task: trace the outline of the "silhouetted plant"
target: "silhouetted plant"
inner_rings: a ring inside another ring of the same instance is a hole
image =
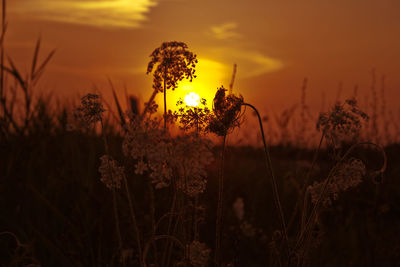
[[[181,98],[177,103],[178,108],[179,106],[178,112],[174,112],[174,117],[176,117],[181,124],[180,128],[186,131],[194,128],[198,132],[204,131],[208,125],[209,122],[210,112],[206,105],[206,99],[202,98],[200,102],[199,106],[189,106],[184,103]]]
[[[164,92],[164,128],[166,128],[167,121],[166,117],[167,113],[166,92],[169,88],[173,90],[177,88],[178,82],[185,78],[191,81],[195,76],[195,67],[197,62],[196,54],[187,50],[188,46],[182,42],[173,41],[171,42],[165,42],[159,47],[154,50],[150,56],[152,60],[148,63],[147,74],[151,73],[154,68],[153,79],[153,89],[157,92]],[[150,105],[153,103],[147,103]]]
[[[217,91],[213,101],[213,112],[210,116],[207,130],[214,133],[219,136],[223,137],[221,157],[221,164],[218,182],[218,202],[217,207],[216,230],[216,237],[214,257],[214,266],[220,266],[221,262],[220,254],[221,246],[222,225],[224,189],[224,170],[225,158],[226,138],[227,134],[232,132],[234,128],[240,126],[241,108],[243,101],[243,97],[230,94],[227,97],[225,93],[227,91],[222,85]]]

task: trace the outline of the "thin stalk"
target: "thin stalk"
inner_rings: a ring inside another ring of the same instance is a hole
[[[283,211],[280,200],[279,195],[277,184],[272,168],[271,158],[269,152],[268,146],[267,146],[261,117],[257,109],[252,105],[247,103],[243,103],[244,106],[248,106],[254,110],[257,115],[258,119],[263,142],[265,155],[265,163],[266,167],[269,172],[272,188],[274,201],[278,212],[283,235],[285,243],[285,246],[284,244],[286,251],[288,259],[290,254],[289,251],[289,242],[288,238],[286,225]]]
[[[382,147],[374,143],[368,142],[363,142],[352,145],[340,159],[332,169],[331,169],[325,182],[321,193],[316,203],[313,208],[309,217],[306,224],[302,230],[296,244],[295,249],[299,248],[301,244],[306,242],[302,240],[305,239],[305,235],[309,233],[315,223],[315,219],[321,205],[324,195],[326,194],[329,182],[330,182],[334,172],[337,168],[350,154],[356,147],[364,145],[370,145],[374,146],[382,153],[383,159],[383,163],[381,168],[378,172],[382,173],[386,170],[387,162],[387,156]]]
[[[131,217],[134,229],[135,230],[136,240],[138,248],[140,262],[141,266],[144,266],[143,260],[142,247],[141,248],[140,233],[137,224],[137,222],[135,214],[133,207],[133,203],[131,199],[130,193],[127,180],[125,176],[126,175],[123,175],[128,201],[130,212]]]
[[[116,230],[119,246],[121,257],[122,260],[122,250],[123,246],[120,228],[119,223],[118,211],[116,194],[115,189],[116,188],[112,188],[113,204],[114,217],[116,226]],[[104,131],[104,126],[102,118],[100,121],[101,125],[102,136],[106,152],[107,155],[109,155],[109,148],[108,144]],[[123,266],[125,267],[125,262],[123,259]]]
[[[1,42],[0,61],[1,65],[0,74],[0,98],[4,97],[3,96],[4,86],[4,68],[3,70],[4,62],[4,41],[6,25],[5,19],[6,21],[6,0],[2,0],[2,23],[1,28],[2,26],[1,35]]]
[[[169,214],[171,214],[172,215],[176,213],[176,202],[177,196],[176,185],[174,177],[172,177],[173,191],[173,197]],[[162,261],[163,266],[167,266],[169,265],[165,265],[165,262],[169,256],[170,248],[171,244],[170,240],[167,240],[165,247],[163,252]],[[171,230],[173,217],[171,216],[169,216],[168,220],[167,235],[169,235],[171,234]]]
[[[214,266],[217,267],[220,265],[220,261],[221,259],[220,255],[221,243],[222,221],[223,209],[224,177],[224,167],[225,159],[226,137],[226,133],[223,137],[221,161],[221,166],[219,178],[218,191],[218,204],[217,208],[216,229],[216,241],[214,259]]]
[[[167,71],[167,67],[165,66],[164,74],[163,85],[164,89],[163,87],[164,95],[164,129],[168,128],[167,127],[167,111],[166,94],[166,83]]]
[[[144,248],[143,255],[144,262],[144,266],[147,267],[147,265],[145,262],[148,254],[149,248],[150,250],[150,245],[155,243],[155,241],[163,239],[167,239],[173,241],[179,245],[182,249],[184,251],[185,251],[185,247],[183,243],[177,238],[173,236],[167,235],[158,235],[151,238],[146,244]]]
[[[154,241],[155,231],[156,224],[155,221],[155,200],[154,191],[152,185],[150,181],[148,181],[148,185],[150,196],[150,202],[151,220],[151,238],[153,241],[154,253],[156,264],[157,267],[158,265],[158,253],[156,245]],[[145,256],[143,256],[144,261],[145,260]]]
[[[302,193],[301,191],[303,198],[303,205],[301,221],[301,229],[303,229],[305,223],[305,219],[307,215],[308,203],[308,197],[307,186],[310,180],[311,174],[316,162],[322,145],[323,140],[325,135],[323,134],[322,133],[318,147],[314,155],[312,163],[310,168],[307,174],[306,179],[303,186]]]

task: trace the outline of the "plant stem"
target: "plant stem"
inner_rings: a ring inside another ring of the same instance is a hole
[[[385,152],[383,148],[375,143],[369,142],[360,142],[362,143],[353,144],[340,159],[330,171],[324,183],[321,194],[319,195],[318,199],[311,212],[306,224],[305,225],[300,234],[296,244],[295,249],[298,249],[302,243],[306,242],[307,236],[311,230],[315,222],[316,217],[322,202],[323,198],[327,191],[328,185],[334,173],[337,168],[350,154],[356,147],[364,145],[370,145],[374,146],[382,153],[383,159],[383,163],[381,168],[378,172],[382,173],[386,170],[387,162],[387,157]]]
[[[123,260],[123,266],[125,266],[125,262],[122,258],[122,245],[123,247],[121,233],[119,223],[118,211],[116,194],[115,189],[116,188],[112,188],[113,203],[114,217],[116,226],[116,230],[119,246],[121,259]],[[109,155],[109,148],[108,144],[104,131],[104,126],[102,118],[100,121],[101,124],[101,128],[102,136],[105,148],[106,154]]]
[[[137,224],[137,222],[135,214],[133,207],[133,203],[131,199],[129,189],[127,180],[125,176],[126,175],[123,175],[128,201],[130,212],[131,217],[133,225],[135,232],[138,249],[140,264],[142,266],[144,266],[142,250],[140,238],[140,233]]]
[[[248,106],[253,109],[256,113],[259,121],[259,124],[263,142],[265,155],[265,163],[266,167],[269,172],[272,188],[274,201],[279,215],[282,232],[284,239],[285,243],[284,245],[287,255],[288,259],[290,254],[289,248],[289,244],[286,225],[283,211],[280,200],[279,195],[277,184],[272,168],[272,165],[268,147],[267,146],[261,117],[257,109],[252,105],[247,103],[243,103],[244,106]]]
[[[221,240],[222,225],[223,205],[224,173],[225,152],[226,142],[226,133],[223,137],[222,151],[221,160],[221,166],[219,178],[218,191],[218,204],[217,208],[216,229],[216,242],[215,249],[214,262],[214,266],[217,267],[220,265],[221,257],[220,258]]]
[[[167,127],[167,111],[166,94],[166,85],[167,71],[167,67],[165,66],[164,74],[163,85],[164,89],[163,87],[164,97],[164,129],[168,128]]]

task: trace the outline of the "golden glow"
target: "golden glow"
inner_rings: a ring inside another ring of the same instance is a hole
[[[185,100],[185,97],[192,92],[196,92],[200,99],[206,99],[206,106],[211,109],[212,107],[212,102],[218,87],[224,85],[225,88],[228,88],[232,73],[232,67],[216,61],[205,58],[198,58],[198,63],[196,66],[196,78],[191,82],[185,79],[179,82],[178,87],[174,91],[168,90],[167,95],[167,108],[173,110],[178,110],[176,105],[179,100]],[[163,95],[158,93],[157,100],[159,107],[163,107]]]
[[[184,100],[186,105],[188,106],[197,107],[200,103],[200,96],[196,93],[192,92],[186,95]]]

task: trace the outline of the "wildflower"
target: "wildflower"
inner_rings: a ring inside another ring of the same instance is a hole
[[[176,170],[178,175],[177,186],[180,190],[189,196],[193,197],[205,191],[207,181],[206,180],[207,174],[206,167],[213,161],[213,155],[210,150],[211,142],[206,139],[201,137],[195,133],[187,134],[178,137],[173,142],[173,153],[174,157],[172,157],[170,163]]]
[[[154,68],[153,88],[160,92],[169,89],[175,90],[177,86],[177,82],[185,78],[191,80],[196,77],[194,68],[197,62],[198,62],[195,54],[187,50],[188,46],[182,42],[173,41],[171,42],[164,42],[160,47],[155,49],[150,56],[151,60],[148,65],[147,70],[147,74],[151,73]],[[165,82],[165,87],[162,86],[162,82]]]
[[[104,155],[100,158],[101,162],[100,167],[99,166],[99,171],[101,175],[101,182],[102,182],[110,189],[119,189],[121,186],[121,181],[124,174],[124,168],[118,165],[118,162],[114,160],[108,155]]]
[[[181,129],[186,131],[195,128],[197,132],[205,130],[207,126],[209,120],[210,110],[206,106],[206,99],[200,99],[200,105],[196,107],[192,107],[184,104],[181,98],[176,105],[180,107],[178,112],[174,112],[174,116],[178,119],[182,126],[180,126]]]
[[[227,97],[225,94],[226,89],[222,86],[217,90],[214,100],[213,105],[213,113],[210,119],[210,122],[208,126],[208,130],[220,136],[223,136],[227,134],[240,124],[239,120],[241,113],[240,113],[243,102],[243,97],[230,94]]]
[[[171,138],[168,133],[160,128],[160,120],[148,118],[142,119],[138,116],[133,116],[130,123],[127,127],[123,142],[123,152],[125,156],[129,156],[137,161],[135,168],[135,173],[142,174],[147,170],[150,178],[157,188],[165,187],[169,185],[172,177],[172,169],[169,163],[169,159],[172,158],[172,147]]]
[[[105,111],[102,104],[101,104],[99,95],[93,94],[88,94],[81,98],[81,105],[76,108],[74,112],[74,116],[75,120],[79,123],[79,125],[87,128],[88,127],[93,123],[95,123],[99,121],[101,121],[102,117],[101,117],[103,112]]]
[[[339,165],[337,169],[334,173],[331,180],[327,185],[325,193],[321,200],[324,206],[328,206],[332,204],[332,200],[338,200],[338,194],[347,190],[352,187],[356,187],[362,182],[362,178],[366,175],[366,168],[363,162],[358,159],[352,158],[346,162]],[[308,190],[311,196],[311,201],[315,204],[321,196],[323,189],[325,185],[325,181],[321,182],[316,182],[311,186],[308,187]]]
[[[193,241],[189,246],[189,260],[193,267],[201,267],[208,266],[211,250],[207,247],[205,243],[202,243],[198,241]]]
[[[174,90],[177,86],[178,82],[185,78],[190,80],[190,83],[195,76],[195,66],[197,62],[197,59],[195,54],[187,50],[187,46],[185,43],[173,41],[174,42],[164,42],[160,47],[155,49],[151,55],[151,60],[148,65],[147,70],[147,74],[151,73],[155,67],[153,82],[154,93],[163,92],[164,94],[164,129],[167,129],[167,121],[168,117],[167,111],[166,90],[170,89]]]
[[[317,129],[322,131],[326,138],[335,144],[341,140],[350,137],[355,136],[359,134],[361,128],[361,124],[362,120],[368,120],[367,114],[362,111],[357,107],[357,103],[355,99],[348,99],[342,106],[338,102],[332,109],[331,113],[321,113],[318,120],[317,125]]]

